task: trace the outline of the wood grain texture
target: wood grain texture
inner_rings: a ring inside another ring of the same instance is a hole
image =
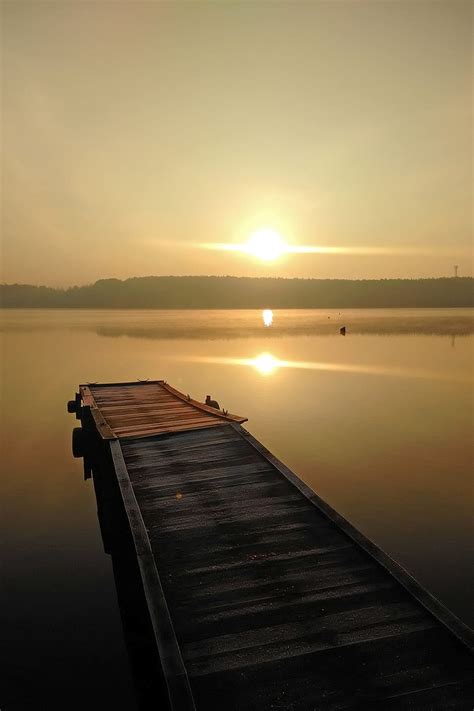
[[[147,437],[151,435],[185,431],[225,425],[230,422],[239,423],[245,422],[246,418],[220,411],[190,398],[162,381],[115,384],[91,384],[79,386],[84,406],[89,407],[98,432],[103,439],[134,437]]]
[[[263,709],[313,710],[326,709],[472,709],[474,702],[472,659],[466,644],[417,598],[415,587],[407,589],[381,559],[349,529],[345,530],[343,519],[310,499],[311,492],[291,471],[292,480],[279,462],[246,435],[238,425],[227,425],[140,439],[129,438],[121,442],[125,467],[146,531],[197,709]]]

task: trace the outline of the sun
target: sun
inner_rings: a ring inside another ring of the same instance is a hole
[[[272,228],[265,228],[257,229],[250,237],[245,246],[245,251],[250,254],[264,261],[272,261],[282,256],[287,250],[287,246],[279,232]]]

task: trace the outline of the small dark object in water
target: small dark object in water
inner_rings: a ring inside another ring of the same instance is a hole
[[[220,407],[217,401],[216,400],[212,400],[210,395],[207,395],[206,398],[205,404],[218,410],[220,410]]]
[[[344,335],[345,337],[346,333],[346,327],[344,326],[343,325],[340,329],[340,335]]]

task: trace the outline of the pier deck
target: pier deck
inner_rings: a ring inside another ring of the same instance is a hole
[[[143,384],[85,386],[81,388],[83,428],[93,424],[105,449],[109,448],[111,467],[132,537],[151,626],[166,685],[170,709],[276,709],[301,710],[346,709],[472,709],[474,697],[471,632],[386,555],[334,511],[242,427],[243,418],[212,411],[160,382]],[[102,467],[92,465],[95,479],[103,476]]]

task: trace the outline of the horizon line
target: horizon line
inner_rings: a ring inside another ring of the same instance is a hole
[[[453,276],[455,275],[449,275],[422,277],[385,277],[363,278],[317,277],[258,276],[243,276],[227,274],[217,275],[202,274],[196,275],[189,274],[177,275],[173,274],[159,275],[151,274],[147,275],[124,277],[100,277],[92,282],[64,286],[56,285],[48,285],[43,283],[15,282],[0,282],[0,288],[7,287],[23,287],[44,288],[56,290],[66,290],[78,288],[86,288],[91,287],[100,282],[106,282],[113,281],[123,283],[137,279],[234,279],[249,280],[282,281],[359,282],[404,281],[456,280],[474,279],[472,274]]]

